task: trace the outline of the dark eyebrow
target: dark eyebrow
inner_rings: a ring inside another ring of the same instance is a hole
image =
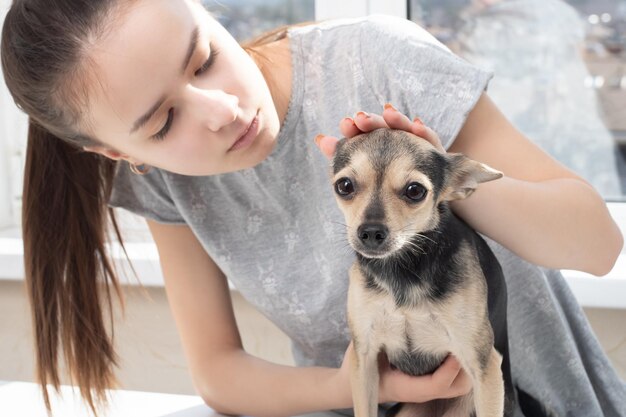
[[[132,134],[145,125],[153,116],[163,103],[167,97],[161,97],[144,115],[137,119],[130,130],[129,134]],[[190,41],[183,63],[181,70],[181,74],[184,75],[185,70],[189,64],[197,46],[199,38],[199,27],[196,25],[192,31]]]

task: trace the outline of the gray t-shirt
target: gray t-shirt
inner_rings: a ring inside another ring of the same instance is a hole
[[[314,144],[313,138],[320,133],[340,135],[338,124],[341,119],[358,111],[380,113],[386,101],[411,117],[418,116],[439,134],[446,149],[451,145],[469,113],[485,89],[491,75],[456,56],[421,28],[406,20],[384,16],[372,16],[364,18],[337,20],[290,29],[289,35],[293,66],[292,96],[276,147],[268,158],[253,168],[215,176],[185,176],[157,169],[143,176],[132,174],[124,162],[118,168],[110,204],[162,223],[189,225],[207,252],[246,299],[284,331],[292,340],[296,364],[339,367],[349,341],[345,310],[348,281],[347,271],[354,258],[345,238],[344,219],[335,202],[329,176],[329,163]],[[585,372],[581,359],[574,366],[570,356],[555,360],[561,348],[543,340],[533,326],[547,330],[552,339],[566,331],[545,274],[550,272],[565,288],[559,272],[543,270],[526,262],[493,241],[488,241],[503,266],[510,290],[524,298],[529,284],[534,288],[532,300],[510,298],[509,326],[512,371],[532,396],[568,409],[582,397],[571,385],[558,389],[571,372]],[[599,371],[609,375],[611,370],[587,325],[582,332],[601,353],[593,352]],[[523,357],[550,348],[545,360],[527,364]],[[556,392],[545,393],[540,381],[557,385]],[[547,373],[545,369],[565,362],[564,370]],[[529,304],[538,303],[530,320],[525,312]],[[585,404],[581,416],[599,415]],[[585,318],[579,310],[573,313],[576,320]],[[571,382],[587,388],[590,382]],[[569,351],[576,352],[576,346],[568,342]],[[538,337],[545,346],[535,346]]]

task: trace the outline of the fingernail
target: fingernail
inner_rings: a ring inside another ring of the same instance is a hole
[[[347,120],[348,121],[352,124],[354,125],[355,124],[353,119],[350,117],[344,117],[346,118],[342,119],[342,122]]]
[[[413,120],[413,122],[423,125],[424,125],[423,121],[418,117],[415,117]]]
[[[360,111],[356,113],[357,118],[359,116],[361,116],[367,118],[368,118],[372,117],[367,113],[362,111]]]
[[[384,106],[384,109],[390,109],[396,111],[397,111],[390,103],[386,103]]]
[[[322,134],[318,134],[314,139],[315,142],[317,146],[319,146],[321,139],[326,135]]]

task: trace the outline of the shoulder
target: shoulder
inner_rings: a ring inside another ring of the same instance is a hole
[[[321,57],[318,63],[340,60],[348,61],[357,59],[365,66],[387,66],[390,62],[405,67],[412,67],[432,61],[448,60],[452,57],[457,58],[448,48],[422,27],[411,21],[403,18],[379,14],[374,14],[362,17],[328,20],[305,26],[294,27],[289,30],[289,38],[294,41],[296,49],[306,56],[307,61],[316,62],[312,57]]]
[[[137,175],[130,172],[126,162],[118,162],[113,179],[112,187],[108,202],[109,207],[116,207],[125,209],[146,218],[149,218],[161,223],[184,224],[184,220],[177,209],[166,172],[154,167],[146,175]]]
[[[301,51],[314,56],[323,56],[322,63],[334,58],[347,61],[358,59],[367,70],[367,66],[372,68],[387,67],[392,72],[394,66],[416,70],[420,67],[434,63],[445,66],[451,61],[461,60],[458,56],[426,30],[414,22],[404,18],[380,14],[373,14],[363,17],[328,20],[290,29],[290,38],[295,40]]]

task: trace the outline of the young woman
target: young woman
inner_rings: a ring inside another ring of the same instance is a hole
[[[116,358],[103,315],[111,306],[110,284],[120,292],[104,246],[110,221],[121,240],[110,206],[123,207],[145,217],[159,251],[167,292],[197,391],[211,407],[222,413],[275,416],[351,408],[347,359],[351,354],[345,312],[348,267],[353,260],[342,239],[341,216],[328,183],[327,166],[336,138],[318,137],[323,154],[312,141],[320,133],[349,136],[385,125],[413,131],[440,144],[441,151],[462,152],[505,173],[505,178],[482,186],[470,199],[454,205],[454,211],[485,236],[501,262],[509,290],[509,324],[512,370],[523,409],[515,410],[520,415],[620,415],[626,394],[557,269],[578,269],[602,276],[611,269],[623,244],[621,235],[596,190],[525,139],[502,115],[484,93],[491,75],[457,58],[416,25],[404,20],[380,16],[312,24],[270,34],[244,50],[195,0],[15,0],[8,13],[2,32],[2,62],[5,81],[17,104],[30,118],[23,204],[23,232],[27,280],[33,309],[39,382],[58,385],[60,356],[92,408],[103,399],[104,388],[113,384]],[[297,368],[275,365],[244,353],[233,314],[226,276],[244,296],[291,337]],[[467,377],[451,357],[434,374],[413,379],[383,364],[379,402],[422,401],[468,393]],[[404,114],[418,115],[426,123],[411,122]]]

